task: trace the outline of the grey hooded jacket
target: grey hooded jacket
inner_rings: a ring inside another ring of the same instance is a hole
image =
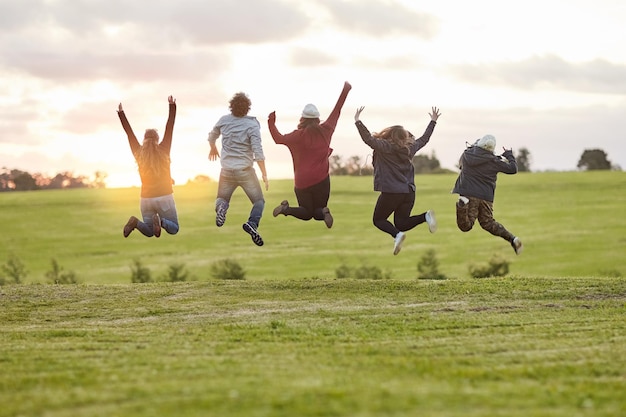
[[[517,173],[517,164],[514,156],[511,150],[506,150],[501,156],[495,155],[491,152],[476,146],[471,146],[464,151],[460,160],[460,165],[461,171],[457,179],[454,187],[451,193],[457,193],[462,196],[478,198],[486,201],[493,202],[495,194],[497,175],[500,171],[506,174],[513,174]]]

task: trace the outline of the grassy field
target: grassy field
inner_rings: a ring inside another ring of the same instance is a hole
[[[30,272],[22,285],[0,285],[0,417],[191,416],[291,417],[296,416],[490,416],[626,416],[626,287],[624,259],[626,252],[626,174],[619,172],[533,173],[499,178],[495,217],[525,241],[525,251],[517,257],[507,243],[479,229],[463,234],[455,228],[452,186],[455,176],[418,176],[417,212],[433,207],[440,223],[437,234],[429,234],[425,224],[410,232],[400,255],[392,256],[392,239],[373,227],[370,218],[377,194],[372,191],[371,178],[334,178],[330,205],[336,222],[330,231],[321,223],[271,217],[271,209],[284,198],[292,199],[291,181],[274,181],[266,194],[267,212],[260,229],[267,245],[257,248],[240,228],[251,206],[238,190],[224,228],[215,227],[213,207],[216,184],[177,186],[176,197],[182,228],[179,235],[148,239],[135,232],[125,240],[120,230],[130,214],[138,215],[138,189],[82,190],[0,194],[3,229],[0,235],[0,264],[16,256]],[[171,264],[184,264],[194,280],[177,283],[130,284],[132,260],[140,259],[156,280]],[[511,262],[509,276],[476,280],[467,273],[470,264],[487,262],[495,254]],[[220,259],[234,259],[248,271],[244,281],[214,280],[209,267]],[[335,279],[335,271],[340,265],[380,267],[391,279]],[[427,250],[434,249],[446,280],[417,280],[417,262]],[[82,285],[44,285],[52,260],[77,274]]]
[[[99,416],[239,416],[243,417],[344,416],[489,416],[612,417],[626,414],[626,321],[626,281],[618,278],[496,278],[477,280],[391,280],[317,279],[97,285],[16,285],[0,287],[0,416],[84,417]]]
[[[234,259],[245,269],[247,280],[301,279],[309,277],[334,278],[337,267],[377,267],[396,280],[416,279],[418,262],[428,249],[435,251],[441,273],[452,279],[467,279],[469,265],[486,263],[495,255],[509,261],[511,276],[536,277],[619,276],[626,274],[623,258],[626,253],[626,172],[573,172],[569,173],[536,173],[499,177],[494,216],[525,243],[524,253],[517,257],[506,241],[489,235],[478,226],[466,234],[456,228],[454,206],[457,196],[450,194],[455,175],[421,175],[416,177],[417,190],[416,213],[431,208],[435,210],[439,224],[438,233],[430,234],[425,224],[409,232],[404,248],[398,256],[392,256],[393,239],[375,228],[370,221],[377,194],[372,191],[372,177],[333,177],[330,205],[336,223],[330,231],[320,222],[303,222],[291,217],[272,218],[271,211],[284,198],[294,202],[291,180],[273,181],[266,195],[266,211],[259,230],[267,244],[257,248],[241,228],[250,210],[250,204],[240,189],[236,192],[224,228],[215,227],[213,206],[217,184],[179,186],[175,191],[181,226],[179,235],[148,239],[136,232],[124,240],[121,230],[130,215],[139,215],[139,189],[45,191],[18,193],[0,193],[0,208],[4,227],[0,235],[0,265],[11,255],[18,257],[30,272],[24,282],[45,282],[53,258],[66,270],[75,272],[81,283],[130,283],[132,262],[137,258],[150,269],[155,279],[164,274],[172,264],[183,264],[195,280],[207,280],[212,263],[224,259]]]

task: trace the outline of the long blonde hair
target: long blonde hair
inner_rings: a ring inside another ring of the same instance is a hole
[[[403,126],[399,125],[395,125],[385,128],[381,132],[375,133],[374,132],[372,136],[378,139],[383,139],[388,141],[398,146],[398,147],[406,149],[408,153],[410,147],[413,142],[413,137],[411,133],[406,130]]]
[[[164,172],[170,163],[170,159],[169,155],[161,150],[158,145],[159,140],[159,136],[156,129],[146,129],[142,146],[140,147],[135,156],[140,174],[158,175]]]

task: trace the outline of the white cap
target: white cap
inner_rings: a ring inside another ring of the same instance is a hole
[[[321,117],[320,116],[320,114],[318,110],[315,105],[309,103],[303,109],[301,117],[304,118],[308,118],[312,119]]]
[[[492,152],[495,150],[496,144],[496,140],[494,136],[489,134],[482,137],[482,138],[477,141],[476,146],[477,146],[486,150]]]

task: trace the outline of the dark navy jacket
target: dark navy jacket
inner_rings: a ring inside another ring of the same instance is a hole
[[[355,124],[363,141],[374,150],[372,159],[374,168],[374,190],[389,193],[410,193],[415,191],[413,158],[416,152],[427,144],[433,132],[436,122],[432,121],[429,123],[423,135],[419,138],[415,140],[408,150],[400,147],[386,140],[374,138],[362,122],[358,120]]]
[[[493,202],[494,200],[497,176],[500,171],[506,174],[513,174],[517,173],[517,166],[515,158],[511,150],[506,150],[501,157],[494,154],[477,146],[471,146],[464,151],[461,157],[460,162],[461,171],[457,179],[454,187],[451,193],[457,193],[462,196],[478,198],[486,201]]]

